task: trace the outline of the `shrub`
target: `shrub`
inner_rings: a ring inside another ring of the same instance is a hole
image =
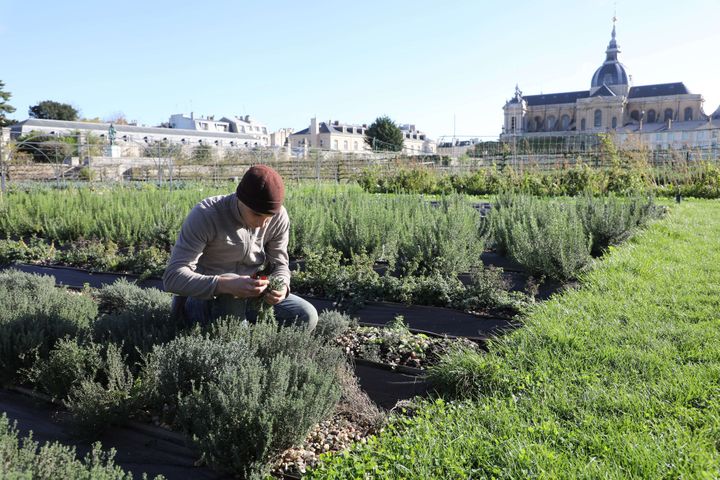
[[[116,269],[120,259],[117,245],[111,241],[85,240],[79,240],[67,245],[57,253],[56,260],[61,263],[87,269],[105,271],[112,271]]]
[[[334,300],[338,305],[351,310],[362,306],[365,301],[376,299],[381,285],[381,278],[373,269],[374,262],[371,258],[364,255],[354,255],[350,264],[342,266],[342,254],[331,247],[327,247],[317,252],[308,252],[303,270],[294,273],[292,282],[294,289],[310,295],[323,296]]]
[[[563,170],[558,175],[561,190],[563,194],[573,196],[581,194],[600,194],[604,187],[601,183],[602,173],[585,164],[579,163],[574,168]]]
[[[153,411],[161,412],[167,421],[172,423],[175,417],[178,399],[187,396],[192,390],[193,385],[202,385],[215,380],[226,365],[240,365],[248,352],[248,347],[241,341],[228,339],[241,337],[235,330],[239,328],[248,328],[228,320],[220,320],[216,328],[219,339],[215,339],[206,334],[201,334],[197,329],[190,333],[174,339],[163,345],[156,345],[146,358],[142,370],[143,400]]]
[[[113,344],[108,344],[105,350],[104,358],[97,372],[97,378],[85,378],[70,389],[65,405],[71,413],[74,424],[82,434],[93,435],[99,434],[112,424],[124,423],[134,410],[136,399],[138,395],[134,388],[134,379],[121,352],[121,348]]]
[[[576,205],[578,214],[586,231],[592,238],[591,253],[596,256],[600,255],[608,246],[618,244],[630,237],[637,228],[643,226],[649,220],[658,216],[660,211],[655,205],[652,197],[644,198],[637,197],[629,198],[620,198],[610,195],[602,198],[598,198],[586,196],[578,200]]]
[[[366,255],[375,261],[381,259],[393,261],[397,247],[399,212],[405,205],[404,199],[379,199],[363,194],[355,192],[350,192],[344,195],[339,195],[333,198],[331,203],[326,205],[328,220],[325,231],[324,243],[340,251],[345,259],[350,259],[357,254]]]
[[[516,292],[510,291],[510,287],[507,281],[503,277],[503,270],[500,268],[490,267],[488,268],[475,268],[471,270],[471,281],[466,290],[461,300],[464,309],[474,311],[497,308],[515,311],[524,311],[533,300],[521,292]]]
[[[396,268],[396,273],[400,275],[422,275],[441,273],[449,275],[466,270],[480,263],[480,255],[484,248],[484,240],[481,234],[483,218],[461,197],[444,197],[436,207],[421,202],[406,216],[402,231],[406,232],[399,241]]]
[[[319,314],[317,326],[314,331],[316,335],[326,340],[331,340],[337,337],[343,333],[349,328],[353,321],[348,315],[334,310],[332,311],[326,310]]]
[[[493,210],[492,217],[494,237],[499,251],[505,253],[522,265],[533,275],[543,275],[555,280],[566,281],[574,278],[589,265],[591,240],[574,208],[552,201],[546,201],[531,197],[515,196],[499,196],[496,204],[497,208]]]
[[[175,337],[184,326],[171,318],[171,295],[153,288],[147,289],[140,288],[124,279],[120,279],[114,283],[98,290],[96,294],[102,314],[93,325],[94,338],[99,342],[111,342],[122,343],[124,352],[134,360],[138,360],[138,352],[148,352],[153,345],[165,342]]]
[[[75,449],[56,442],[43,444],[42,448],[31,436],[19,440],[16,425],[11,425],[4,412],[0,418],[0,462],[3,478],[16,479],[51,480],[60,478],[70,480],[133,480],[133,473],[126,473],[119,467],[114,464],[115,451],[103,452],[99,443],[94,444],[91,450],[82,462],[78,460]]]
[[[302,440],[311,428],[332,412],[340,397],[340,390],[337,379],[338,369],[345,363],[342,354],[305,329],[293,327],[280,328],[270,323],[259,323],[244,329],[230,330],[231,334],[247,341],[247,354],[240,362],[224,364],[214,381],[195,385],[190,395],[179,398],[178,421],[191,436],[205,459],[218,468],[232,472],[244,478],[263,478],[268,473],[271,459],[279,453]]]
[[[449,276],[436,273],[428,276],[408,277],[399,278],[399,283],[406,296],[404,298],[397,294],[398,300],[411,304],[415,304],[444,307],[451,307],[464,308],[458,304],[465,295],[465,288],[460,280],[455,275]],[[386,286],[383,291],[389,292],[385,300],[396,300],[389,294],[394,291]],[[385,283],[393,283],[389,277],[384,277]]]
[[[26,242],[21,239],[17,241],[8,239],[4,240],[0,240],[0,266],[7,266],[17,262],[25,263],[38,261],[43,262],[52,261],[56,255],[56,251],[53,243],[47,244],[44,240],[33,236]]]
[[[140,274],[140,280],[154,276],[162,276],[169,259],[169,253],[165,250],[154,245],[144,245],[137,247],[130,247],[127,252],[118,263],[117,268],[121,270]]]
[[[91,342],[83,342],[76,338],[64,338],[59,340],[49,354],[48,359],[39,359],[28,372],[28,379],[36,389],[48,394],[57,399],[64,399],[72,388],[80,384],[83,379],[94,379],[101,364],[101,347]]]
[[[20,368],[30,367],[35,357],[45,358],[58,339],[66,336],[74,336],[89,327],[90,323],[97,315],[97,307],[90,297],[55,288],[55,277],[29,274],[13,270],[0,272],[0,369],[2,378],[6,380],[14,377],[16,371]]]

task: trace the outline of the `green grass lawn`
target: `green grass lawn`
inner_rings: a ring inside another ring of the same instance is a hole
[[[323,465],[311,473],[309,478],[431,478],[454,479],[481,478],[720,478],[720,202],[692,200],[671,207],[671,213],[604,257],[582,279],[582,288],[556,297],[536,308],[526,321],[526,326],[492,344],[490,354],[470,362],[476,387],[465,400],[438,399],[424,403],[414,416],[396,421],[378,437],[346,454],[326,457]]]

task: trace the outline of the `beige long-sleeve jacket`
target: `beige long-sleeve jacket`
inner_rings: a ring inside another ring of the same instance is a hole
[[[289,217],[284,207],[262,228],[250,229],[245,226],[239,212],[237,198],[234,194],[205,198],[193,208],[184,221],[163,277],[164,286],[167,291],[184,296],[208,299],[214,296],[219,276],[223,274],[254,275],[266,262],[276,265],[273,275],[281,278],[289,288],[290,281],[289,259],[287,251],[289,236]]]

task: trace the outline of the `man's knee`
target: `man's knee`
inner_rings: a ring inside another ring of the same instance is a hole
[[[306,319],[305,324],[309,331],[313,331],[316,327],[318,322],[318,313],[316,309],[313,305],[308,302],[308,309],[306,315]]]
[[[291,294],[287,299],[276,306],[276,317],[286,324],[294,324],[303,326],[311,331],[316,328],[318,321],[318,313],[315,307],[305,300],[295,295]]]

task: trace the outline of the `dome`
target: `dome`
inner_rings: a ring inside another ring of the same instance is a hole
[[[594,75],[593,75],[591,87],[601,87],[603,84],[608,85],[626,85],[629,83],[627,74],[624,66],[619,62],[616,61],[611,63],[605,63],[595,71]]]
[[[600,87],[604,84],[607,85],[629,85],[628,76],[625,67],[618,60],[617,56],[620,51],[616,42],[616,34],[615,27],[613,24],[612,36],[606,52],[606,60],[595,72],[592,79],[591,88]]]

